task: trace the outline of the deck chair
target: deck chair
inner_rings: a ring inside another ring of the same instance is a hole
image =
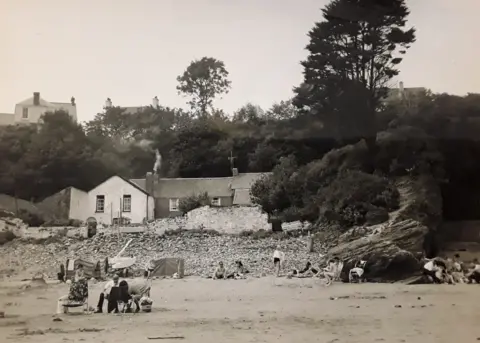
[[[58,301],[57,312],[58,314],[62,313],[67,314],[69,313],[69,309],[74,308],[82,307],[83,305],[83,310],[84,312],[88,312],[89,307],[88,300],[88,296],[82,301],[76,301],[68,300],[68,295],[61,297]]]
[[[334,281],[338,281],[340,278],[341,273],[343,268],[344,262],[339,262],[334,269],[330,272],[320,271],[317,275],[317,277],[322,278],[323,284],[327,287],[331,285]]]
[[[89,311],[88,298],[89,293],[88,290],[88,285],[87,281],[83,280],[80,284],[80,282],[76,285],[80,285],[77,290],[74,282],[70,287],[69,295],[63,296],[58,300],[57,307],[57,313],[68,313],[68,310],[71,308],[83,307],[85,312]],[[74,300],[68,296],[73,294]]]

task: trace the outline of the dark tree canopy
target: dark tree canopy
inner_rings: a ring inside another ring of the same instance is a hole
[[[415,29],[406,27],[406,21],[409,11],[404,0],[332,0],[322,11],[324,20],[315,24],[309,33],[310,41],[307,47],[310,56],[302,64],[304,68],[304,83],[295,89],[296,95],[293,103],[302,111],[326,116],[325,122],[336,130],[337,137],[359,135],[363,137],[374,134],[374,120],[374,115],[385,92],[388,81],[398,74],[397,67],[406,51],[415,39]]]
[[[202,59],[192,61],[183,74],[177,77],[178,84],[177,89],[180,94],[190,97],[189,104],[193,112],[199,115],[205,116],[209,110],[213,110],[213,100],[218,96],[228,93],[232,83],[228,79],[229,74],[223,62],[210,57],[203,57]]]

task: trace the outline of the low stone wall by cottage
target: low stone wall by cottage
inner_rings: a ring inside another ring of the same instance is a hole
[[[165,232],[179,229],[194,230],[198,229],[213,230],[226,234],[237,234],[243,231],[248,231],[271,230],[271,226],[268,222],[268,215],[262,212],[259,207],[215,207],[206,206],[189,211],[185,217],[167,218],[157,220],[149,224],[149,229],[159,234],[163,234]]]
[[[52,237],[58,236],[63,237],[80,237],[87,238],[87,227],[21,227],[11,230],[18,238],[25,239],[46,239]]]
[[[266,213],[263,213],[259,207],[214,207],[204,206],[187,213],[186,217],[187,219],[185,227],[187,230],[200,228],[217,231],[221,233],[234,234],[244,231],[249,231],[270,230],[271,226],[268,222],[268,217]]]

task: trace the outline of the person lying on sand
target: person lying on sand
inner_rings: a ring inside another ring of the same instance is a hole
[[[226,279],[226,271],[225,269],[222,261],[220,261],[217,267],[214,272],[212,279],[216,280],[219,279]]]
[[[298,277],[307,277],[315,275],[320,271],[314,267],[310,261],[307,261],[306,266],[301,270],[294,269],[290,274],[291,276]]]

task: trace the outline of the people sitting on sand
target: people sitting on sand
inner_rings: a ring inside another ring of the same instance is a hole
[[[78,264],[76,267],[75,274],[71,283],[68,295],[60,297],[58,301],[57,308],[57,313],[68,313],[68,307],[74,305],[79,305],[77,306],[85,305],[85,303],[88,298],[88,281],[85,275],[82,264]]]
[[[317,268],[313,267],[312,263],[309,261],[308,260],[305,266],[302,270],[294,269],[290,274],[290,276],[299,277],[307,277],[315,275],[320,271]]]
[[[285,259],[285,253],[281,251],[281,248],[278,244],[275,251],[274,250],[273,259],[275,274],[278,277],[280,274],[281,267],[283,266]]]
[[[442,265],[437,259],[427,259],[427,261],[424,265],[423,269],[423,273],[426,279],[431,282],[438,284],[442,283],[442,276],[443,270]],[[445,264],[444,266],[446,270],[446,268]]]
[[[95,313],[102,313],[103,311],[103,304],[105,299],[109,300],[109,296],[111,291],[113,287],[118,287],[119,281],[119,275],[115,274],[112,279],[105,283],[105,285],[101,293],[100,294],[98,304]]]
[[[224,267],[224,265],[222,261],[221,260],[218,264],[218,265],[213,274],[212,279],[216,280],[219,279],[226,279],[226,271]]]
[[[478,259],[474,259],[473,263],[466,276],[468,283],[471,283],[476,282],[474,283],[480,284],[480,265]]]
[[[235,261],[235,270],[234,272],[227,275],[227,279],[242,279],[246,277],[245,274],[249,273],[249,271],[244,267],[243,263],[239,260],[237,261]]]

